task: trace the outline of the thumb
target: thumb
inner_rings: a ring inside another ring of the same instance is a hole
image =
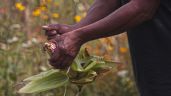
[[[43,28],[41,29],[45,30],[49,30],[50,29],[49,26],[45,25],[41,27]]]
[[[57,30],[58,32],[59,28],[59,25],[57,24],[49,24],[51,25],[46,25],[42,26],[42,29],[45,30]]]

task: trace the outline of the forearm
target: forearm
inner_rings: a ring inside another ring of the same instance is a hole
[[[119,0],[95,0],[95,1],[91,7],[90,8],[85,18],[83,18],[80,22],[73,25],[74,29],[75,29],[91,24],[105,17],[117,9],[120,5],[120,4]]]
[[[145,4],[141,6],[137,5],[137,2],[131,1],[130,2],[116,10],[116,11],[112,13],[106,17],[94,23],[78,29],[76,31],[74,34],[77,35],[85,42],[96,39],[104,37],[106,37],[118,34],[124,32],[124,31],[136,26],[141,23],[145,21],[150,19],[152,17],[158,6],[158,2],[152,6],[147,4],[147,5]],[[157,1],[159,1],[159,0],[155,0]],[[143,8],[144,6],[145,8],[145,9]]]

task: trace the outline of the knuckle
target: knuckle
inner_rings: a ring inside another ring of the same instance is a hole
[[[59,68],[60,67],[58,63],[53,62],[49,62],[51,63],[49,64],[55,68]]]
[[[59,24],[50,24],[49,27],[56,28],[58,29],[59,28]]]

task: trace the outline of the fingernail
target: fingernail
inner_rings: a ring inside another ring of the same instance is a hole
[[[48,26],[42,26],[42,28],[48,28]]]

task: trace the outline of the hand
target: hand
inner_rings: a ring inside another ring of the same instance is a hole
[[[48,36],[48,40],[49,40],[56,37],[58,35],[60,35],[71,31],[75,29],[73,25],[69,25],[59,24],[49,24],[51,25],[46,25],[41,27],[45,30],[45,35]]]
[[[54,67],[58,69],[65,69],[69,67],[73,61],[79,51],[82,44],[83,44],[79,38],[80,37],[75,37],[77,36],[73,33],[75,32],[69,32],[62,35],[58,36],[57,36],[54,38],[48,41],[55,43],[56,47],[54,50],[55,51],[51,54],[51,58],[49,60],[50,64]]]

